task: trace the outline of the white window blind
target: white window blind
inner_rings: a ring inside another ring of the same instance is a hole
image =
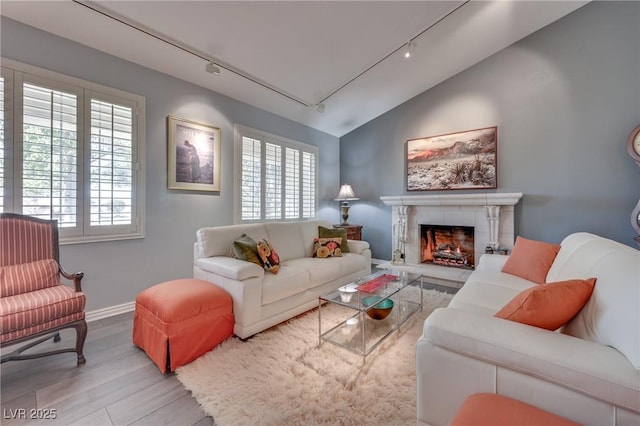
[[[240,171],[237,180],[239,184],[236,189],[235,216],[241,221],[284,220],[294,220],[315,218],[317,207],[317,161],[318,151],[316,147],[249,128],[244,126],[236,125],[236,170]]]
[[[265,202],[265,219],[278,219],[281,217],[282,187],[282,147],[271,143],[265,143],[265,159],[264,163],[265,179],[265,188],[264,192]]]
[[[248,138],[243,138],[242,148],[241,183],[242,214],[241,218],[243,221],[260,219],[261,205],[261,144],[259,140]]]
[[[307,152],[302,152],[302,168],[301,166],[302,175],[301,179],[302,183],[302,198],[301,202],[302,210],[302,216],[306,218],[310,218],[315,216],[316,208],[316,162],[315,155]]]
[[[4,105],[5,91],[4,77],[0,77],[0,213],[4,211],[4,186],[5,188],[4,179],[4,162],[5,140],[5,109]]]
[[[134,168],[133,149],[133,113],[132,108],[92,99],[91,104],[91,128],[90,211],[90,226],[130,225],[134,219],[133,212],[133,172]]]
[[[300,191],[300,151],[286,147],[286,155],[285,168],[286,172],[285,185],[285,219],[296,219],[300,217],[300,201],[299,197]]]
[[[23,87],[22,194],[22,213],[45,219],[57,218],[59,227],[77,227],[77,221],[78,130],[77,119],[77,95],[34,85],[25,83]]]
[[[3,60],[2,127],[3,156],[0,164],[3,210],[59,221],[61,243],[83,242],[119,239],[140,238],[144,236],[144,97],[131,94],[9,60]],[[7,95],[7,77],[10,72],[13,97]],[[14,131],[5,132],[7,127],[13,127]],[[7,138],[18,142],[7,144]]]

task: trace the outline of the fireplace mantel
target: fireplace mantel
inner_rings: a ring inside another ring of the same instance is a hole
[[[384,196],[380,197],[384,204],[392,206],[481,206],[504,205],[516,205],[523,196],[523,193],[486,193],[482,194],[452,194],[430,195],[414,195],[392,196]]]
[[[470,272],[450,267],[420,263],[420,234],[419,229],[421,224],[460,226],[474,226],[475,239],[474,250],[476,254],[475,261],[476,265],[486,246],[510,250],[513,246],[515,238],[515,206],[523,197],[523,193],[483,193],[481,194],[447,194],[384,196],[380,197],[384,204],[392,206],[392,237],[393,245],[392,252],[399,248],[404,255],[405,267],[433,278],[442,278],[445,282],[450,281],[460,287]],[[397,261],[392,267],[398,267]],[[390,263],[384,267],[391,267]]]

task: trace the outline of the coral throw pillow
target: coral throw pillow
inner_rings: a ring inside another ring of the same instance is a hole
[[[576,279],[556,282],[532,287],[520,293],[494,315],[496,317],[550,330],[556,330],[571,320],[582,308],[588,302],[593,290],[597,278],[592,278],[585,280]]]
[[[313,257],[323,258],[334,257],[342,257],[342,252],[340,246],[342,238],[338,237],[333,238],[314,238],[314,248]]]
[[[511,254],[502,269],[502,272],[508,273],[528,280],[540,284],[545,283],[547,274],[552,265],[557,254],[560,249],[560,245],[544,242],[526,239],[518,236]]]
[[[257,243],[258,254],[265,270],[277,274],[279,270],[280,266],[280,262],[279,257],[277,253],[270,244],[265,238]]]

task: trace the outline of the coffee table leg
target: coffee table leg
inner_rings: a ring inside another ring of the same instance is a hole
[[[318,337],[319,341],[318,343],[318,347],[320,347],[322,343],[322,341],[321,334],[322,336],[321,329],[321,301],[319,297],[318,300]]]

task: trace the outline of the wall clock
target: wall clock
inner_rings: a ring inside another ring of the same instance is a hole
[[[640,167],[640,125],[639,125],[633,129],[628,138],[627,147],[629,154]]]
[[[628,138],[627,142],[627,146],[629,154],[634,160],[639,167],[640,165],[640,124],[633,129]],[[638,203],[631,213],[631,224],[634,229],[638,235],[635,238],[640,248],[640,199]]]

